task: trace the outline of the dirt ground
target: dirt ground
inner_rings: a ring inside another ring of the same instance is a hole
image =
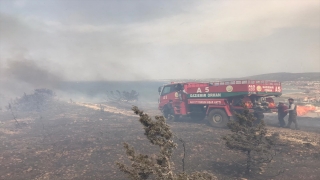
[[[133,146],[138,152],[152,154],[157,152],[157,148],[150,145],[144,136],[142,128],[138,121],[138,117],[133,115],[130,110],[130,105],[124,105],[116,107],[112,105],[104,105],[85,103],[68,103],[59,101],[54,103],[48,108],[40,112],[14,112],[20,125],[16,125],[11,112],[5,111],[0,112],[0,179],[9,180],[16,180],[35,179],[39,180],[52,179],[128,179],[115,166],[116,161],[127,162],[122,143],[127,142]],[[276,154],[272,162],[264,167],[261,173],[256,173],[250,177],[243,175],[244,170],[243,163],[245,158],[244,154],[226,149],[220,137],[230,132],[226,129],[212,128],[206,124],[205,120],[200,122],[193,122],[186,118],[176,122],[168,122],[175,134],[186,142],[186,162],[185,167],[187,172],[198,171],[205,171],[213,173],[220,179],[320,179],[320,118],[299,118],[301,130],[282,129],[277,127],[277,120],[275,115],[269,115],[265,118],[270,133],[279,132],[280,139],[276,146]],[[183,152],[181,143],[176,137],[175,141],[178,145],[173,158],[175,165],[176,171],[182,171],[182,160]],[[140,103],[141,107],[152,116],[159,114],[154,104],[146,104]],[[277,176],[279,171],[284,172]]]

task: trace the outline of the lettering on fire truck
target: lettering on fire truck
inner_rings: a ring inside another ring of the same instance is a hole
[[[192,104],[223,104],[222,101],[216,101],[202,100],[190,100],[189,103]]]
[[[190,97],[221,97],[221,93],[209,93],[207,94],[190,94]]]
[[[209,92],[208,97],[221,97],[221,93],[210,93]]]
[[[200,87],[197,89],[197,93],[202,93],[202,91]],[[209,87],[205,87],[205,92],[209,92]]]
[[[248,85],[248,91],[255,91],[256,88],[255,85]]]
[[[207,94],[190,94],[190,97],[207,97]]]
[[[262,88],[263,88],[265,92],[273,92],[274,86],[262,86]]]

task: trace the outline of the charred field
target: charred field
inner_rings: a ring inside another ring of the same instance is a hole
[[[0,115],[0,179],[16,180],[23,179],[128,179],[116,166],[115,161],[128,162],[122,143],[127,142],[139,152],[145,154],[153,154],[157,152],[157,147],[151,145],[145,137],[137,116],[130,110],[131,105],[123,104],[106,104],[70,103],[55,100],[49,103],[43,111],[2,111]],[[226,148],[221,137],[229,132],[229,129],[214,128],[207,125],[205,121],[193,122],[187,118],[176,122],[168,122],[174,133],[186,142],[185,170],[189,172],[194,171],[205,171],[213,173],[220,179],[320,179],[320,141],[319,118],[300,118],[301,130],[297,131],[288,129],[281,129],[276,126],[276,116],[266,116],[265,120],[268,125],[269,133],[278,132],[280,137],[276,147],[276,153],[271,163],[260,168],[260,171],[249,177],[243,174],[244,170],[243,164],[246,156],[240,152],[231,151]],[[182,171],[183,148],[181,142],[176,138],[174,139],[178,146],[174,153],[173,159],[176,171]],[[140,103],[139,107],[152,116],[159,115],[155,105]],[[18,120],[17,124],[14,117]]]

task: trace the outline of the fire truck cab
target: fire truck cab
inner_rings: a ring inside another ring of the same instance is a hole
[[[163,107],[172,99],[173,115],[175,120],[183,116],[188,116],[194,120],[202,120],[207,117],[209,124],[216,127],[224,127],[233,116],[235,112],[241,112],[243,109],[242,103],[246,105],[250,112],[254,113],[254,114],[259,121],[264,117],[263,113],[267,113],[276,112],[277,110],[276,106],[272,97],[277,97],[282,95],[281,83],[273,81],[249,80],[233,80],[235,81],[213,82],[175,82],[159,87],[158,91],[160,96],[158,109],[163,112]]]

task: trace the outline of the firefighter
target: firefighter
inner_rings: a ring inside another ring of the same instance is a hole
[[[298,130],[299,130],[297,122],[297,107],[294,103],[294,99],[290,98],[288,99],[289,105],[289,109],[288,109],[284,112],[288,112],[289,114],[288,123],[286,127],[286,128],[290,128],[290,127],[292,123],[292,121],[295,125],[295,129]]]
[[[279,102],[279,104],[277,108],[278,108],[278,118],[280,126],[281,127],[283,127],[284,128],[286,124],[284,120],[284,119],[288,112],[286,110],[288,109],[286,105],[282,102]]]
[[[174,114],[173,103],[172,99],[171,101],[170,99],[168,103],[164,105],[163,109],[163,113],[165,118],[168,119],[170,116],[171,115],[173,116]]]
[[[178,93],[178,97],[181,102],[182,100],[182,94],[186,92],[185,91],[182,84],[177,84],[175,87],[176,92]]]

